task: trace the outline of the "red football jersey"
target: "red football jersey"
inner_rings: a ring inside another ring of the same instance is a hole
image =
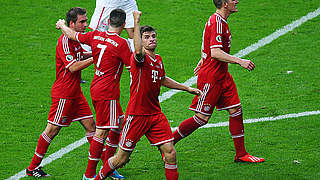
[[[161,81],[165,76],[165,72],[161,57],[160,55],[156,55],[155,59],[152,57],[146,54],[144,58],[144,61],[140,63],[136,61],[134,53],[130,59],[131,67],[130,71],[131,75],[130,94],[130,99],[127,107],[126,114],[129,115],[149,115],[161,113],[161,110],[159,102],[158,97],[160,93]]]
[[[63,34],[59,37],[56,49],[56,79],[51,90],[51,96],[57,98],[66,98],[71,99],[80,97],[82,93],[80,85],[81,77],[81,71],[77,71],[72,74],[68,69],[72,64],[80,60],[83,54],[83,50],[79,42],[73,41],[69,39]]]
[[[77,33],[76,37],[79,42],[91,46],[95,67],[95,74],[90,88],[91,94],[91,98],[94,100],[115,100],[119,99],[120,95],[119,81],[123,70],[123,64],[129,67],[130,63],[131,51],[128,44],[127,40],[114,33],[107,32],[93,31],[94,32],[81,33]]]
[[[224,78],[228,72],[228,63],[217,60],[211,57],[211,48],[221,48],[225,52],[229,54],[230,53],[231,39],[231,34],[226,20],[222,18],[219,14],[215,13],[208,19],[203,32],[203,38],[201,51],[202,55],[203,63],[199,72],[198,79],[199,82],[205,82],[207,83],[216,82]]]

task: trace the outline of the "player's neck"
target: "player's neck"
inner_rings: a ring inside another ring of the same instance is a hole
[[[147,54],[152,57],[155,58],[155,50],[147,50],[145,49],[146,54]]]
[[[216,13],[220,15],[220,16],[226,20],[227,20],[230,15],[230,13],[226,10],[222,8],[221,9],[217,9]]]
[[[118,33],[116,34],[120,35],[122,30],[121,28],[116,28],[109,26],[108,31],[108,32],[113,33]]]

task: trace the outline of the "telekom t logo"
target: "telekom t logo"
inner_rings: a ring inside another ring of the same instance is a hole
[[[158,78],[158,74],[159,72],[155,70],[152,70],[152,74],[153,82],[157,82],[156,81]]]

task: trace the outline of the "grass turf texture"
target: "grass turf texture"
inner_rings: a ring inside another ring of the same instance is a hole
[[[0,144],[2,161],[0,169],[0,179],[8,178],[28,166],[34,152],[39,136],[45,127],[50,104],[50,90],[55,77],[55,44],[61,32],[55,30],[55,23],[58,18],[64,18],[66,12],[70,7],[77,6],[85,7],[88,11],[88,19],[92,15],[95,5],[94,1],[68,1],[64,0],[54,1],[45,0],[41,1],[28,0],[24,1],[8,1],[3,2],[1,26],[0,73],[0,107],[1,113]],[[234,149],[227,127],[200,129],[196,133],[177,144],[178,164],[181,179],[320,179],[318,169],[319,145],[316,134],[319,129],[319,115],[272,122],[265,122],[246,125],[246,142],[248,151],[266,158],[266,163],[255,165],[233,163]],[[320,17],[316,17],[266,46],[246,56],[254,60],[257,67],[254,71],[249,73],[237,65],[229,65],[230,72],[234,77],[243,106],[245,119],[271,116],[315,110],[319,110],[320,92],[319,62]],[[137,0],[139,8],[143,13],[142,23],[154,26],[158,32],[158,46],[157,51],[163,58],[167,75],[178,81],[183,82],[192,76],[194,67],[200,56],[202,32],[205,23],[214,10],[212,1],[179,1],[165,0],[161,1]],[[250,0],[240,1],[238,13],[231,15],[228,21],[233,38],[231,55],[319,7],[320,2],[315,0],[305,1],[279,1],[273,0],[261,2]],[[130,179],[164,179],[164,170],[160,155],[156,148],[151,148],[146,138],[142,138],[131,158],[131,162],[124,168],[119,171]],[[48,165],[44,169],[52,175],[51,179],[80,179],[86,168],[89,144],[86,144]],[[186,93],[180,93],[160,104],[170,123],[174,128],[183,120],[194,114],[187,110],[193,96]],[[47,155],[51,154],[84,136],[84,132],[81,126],[74,122],[71,127],[62,129],[50,146]],[[124,110],[129,97],[129,82],[128,73],[124,72],[121,83],[121,103]],[[226,112],[215,112],[209,123],[227,121],[228,117]],[[83,71],[83,79],[91,81],[93,73],[93,66]],[[82,85],[82,89],[90,104],[89,83]],[[298,160],[301,164],[295,164],[293,160]],[[289,69],[293,74],[286,74]],[[167,91],[164,87],[161,92]]]

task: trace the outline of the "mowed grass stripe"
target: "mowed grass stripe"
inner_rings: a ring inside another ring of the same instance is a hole
[[[316,17],[320,14],[320,7],[318,9],[295,21],[266,37],[260,40],[256,43],[251,45],[235,54],[236,56],[241,57],[246,55],[270,43],[274,40],[281,36],[298,27],[305,22],[312,19]],[[61,158],[65,154],[77,148],[86,143],[86,139],[85,137],[69,145],[50,155],[42,161],[42,167],[50,163],[55,160]],[[320,111],[309,111],[311,112],[306,112],[295,114],[290,114],[274,117],[270,117],[255,119],[251,119],[245,120],[245,123],[249,123],[267,121],[271,121],[290,118],[320,114]],[[162,94],[159,98],[160,102],[162,102],[167,99],[168,99],[179,91],[175,90],[171,90]],[[19,179],[26,176],[25,170],[23,170],[8,179]],[[196,83],[196,77],[192,77],[184,83],[190,86]],[[209,124],[205,127],[212,127],[227,126],[227,124],[222,124],[228,122],[224,122],[220,123],[213,124]]]

